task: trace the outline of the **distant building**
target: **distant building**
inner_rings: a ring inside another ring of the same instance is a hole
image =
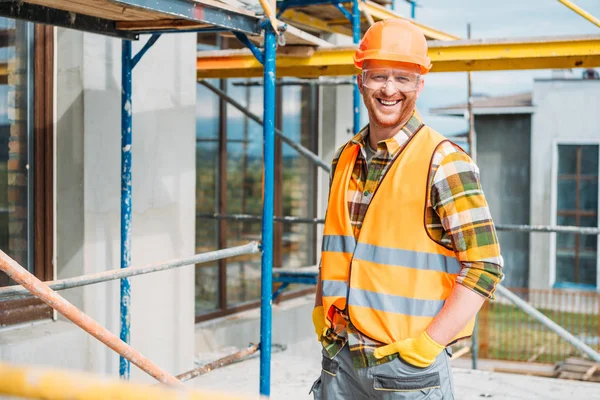
[[[482,183],[496,224],[508,224],[598,226],[598,190],[600,131],[600,82],[596,71],[585,71],[582,79],[555,78],[535,80],[532,92],[498,97],[483,97],[474,99],[477,160],[481,173]],[[569,234],[499,232],[500,242],[505,261],[506,279],[504,283],[508,287],[599,289],[600,274],[597,237]],[[466,116],[467,104],[458,104],[431,110],[433,114],[449,116]]]

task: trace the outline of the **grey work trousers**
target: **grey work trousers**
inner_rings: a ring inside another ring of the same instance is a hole
[[[453,383],[449,357],[449,352],[443,351],[432,365],[426,368],[418,368],[407,363],[398,357],[391,361],[377,366],[362,368],[357,370],[353,368],[351,356],[347,345],[332,359],[324,350],[323,355],[321,375],[314,383],[311,389],[315,400],[338,400],[345,399],[366,400],[370,399],[391,400],[412,400],[433,399],[454,400]]]

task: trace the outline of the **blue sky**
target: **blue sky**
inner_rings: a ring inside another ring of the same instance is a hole
[[[550,36],[600,34],[600,29],[563,5],[556,0],[504,0],[500,1],[482,0],[462,0],[458,1],[438,0],[418,0],[421,5],[416,11],[416,20],[422,23],[461,37],[466,37],[466,26],[470,21],[472,38],[516,38]],[[457,133],[467,129],[466,122],[459,118],[438,117],[427,114],[430,108],[466,101],[467,85],[466,73],[433,73],[427,75],[425,89],[418,103],[418,107],[428,124],[445,134]],[[534,78],[550,78],[551,70],[529,70],[527,71],[481,72],[473,73],[473,90],[475,94],[500,95],[531,91]],[[573,2],[600,19],[600,0],[573,0]],[[402,0],[396,0],[396,11],[402,15],[410,16],[410,5]],[[576,70],[573,76],[580,76],[580,71]]]

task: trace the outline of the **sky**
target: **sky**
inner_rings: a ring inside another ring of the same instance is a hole
[[[473,39],[512,38],[600,34],[600,29],[560,3],[556,0],[504,0],[500,1],[484,0],[418,0],[420,5],[416,11],[416,20],[421,23],[460,37],[466,37],[466,25],[471,22],[471,34]],[[466,102],[467,96],[467,73],[430,73],[425,78],[425,88],[420,97],[417,106],[426,123],[447,136],[465,132],[467,128],[466,120],[460,117],[442,117],[429,114],[431,108]],[[527,92],[532,91],[534,78],[550,78],[551,70],[529,70],[521,71],[473,72],[473,91],[475,95],[495,96]],[[197,108],[197,117],[201,120],[216,115],[218,108],[217,98],[206,89],[201,88],[199,103],[203,105]],[[578,5],[600,19],[600,0],[572,0]],[[298,113],[300,106],[300,97],[294,94],[286,96],[284,115],[292,115]],[[252,91],[251,112],[262,116],[262,87],[254,87]],[[410,5],[403,0],[396,0],[396,13],[405,16],[410,16]],[[230,87],[230,92],[238,101],[245,103],[241,89]],[[241,117],[241,113],[231,108],[227,119],[236,120]],[[362,119],[365,124],[368,120],[363,107]],[[260,131],[251,129],[251,136],[260,135]],[[581,70],[574,70],[573,76],[580,76]],[[217,134],[211,129],[209,135]],[[286,86],[286,90],[295,90]]]
[[[421,23],[460,37],[467,37],[467,23],[471,23],[471,35],[472,39],[517,38],[571,35],[600,35],[600,28],[580,16],[556,0],[504,0],[500,1],[482,0],[417,0],[421,6],[416,9],[416,20]],[[445,135],[466,131],[467,125],[463,118],[431,116],[427,111],[431,108],[465,102],[467,98],[467,73],[432,73],[425,77],[425,89],[417,104],[425,122]],[[493,96],[527,92],[532,91],[533,79],[538,78],[550,78],[551,70],[529,70],[525,71],[473,72],[473,94]],[[573,0],[573,2],[596,17],[600,19],[600,0]],[[396,0],[396,13],[410,17],[410,5],[403,0]],[[572,75],[580,77],[580,70],[574,70]]]

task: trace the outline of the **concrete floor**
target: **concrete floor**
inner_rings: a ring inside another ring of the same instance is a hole
[[[483,371],[477,371],[454,367],[454,375],[457,400],[479,400],[483,398],[521,400],[541,399],[558,400],[600,399],[600,384],[502,373]],[[308,393],[313,382],[320,375],[320,352],[318,346],[311,342],[293,346],[285,351],[273,354],[272,363],[271,398],[286,400],[308,400],[313,398]],[[246,395],[255,398],[259,390],[259,358],[257,357],[213,371],[190,382],[189,385],[199,389],[213,390]],[[216,359],[224,354],[204,354],[200,357],[207,360]]]

